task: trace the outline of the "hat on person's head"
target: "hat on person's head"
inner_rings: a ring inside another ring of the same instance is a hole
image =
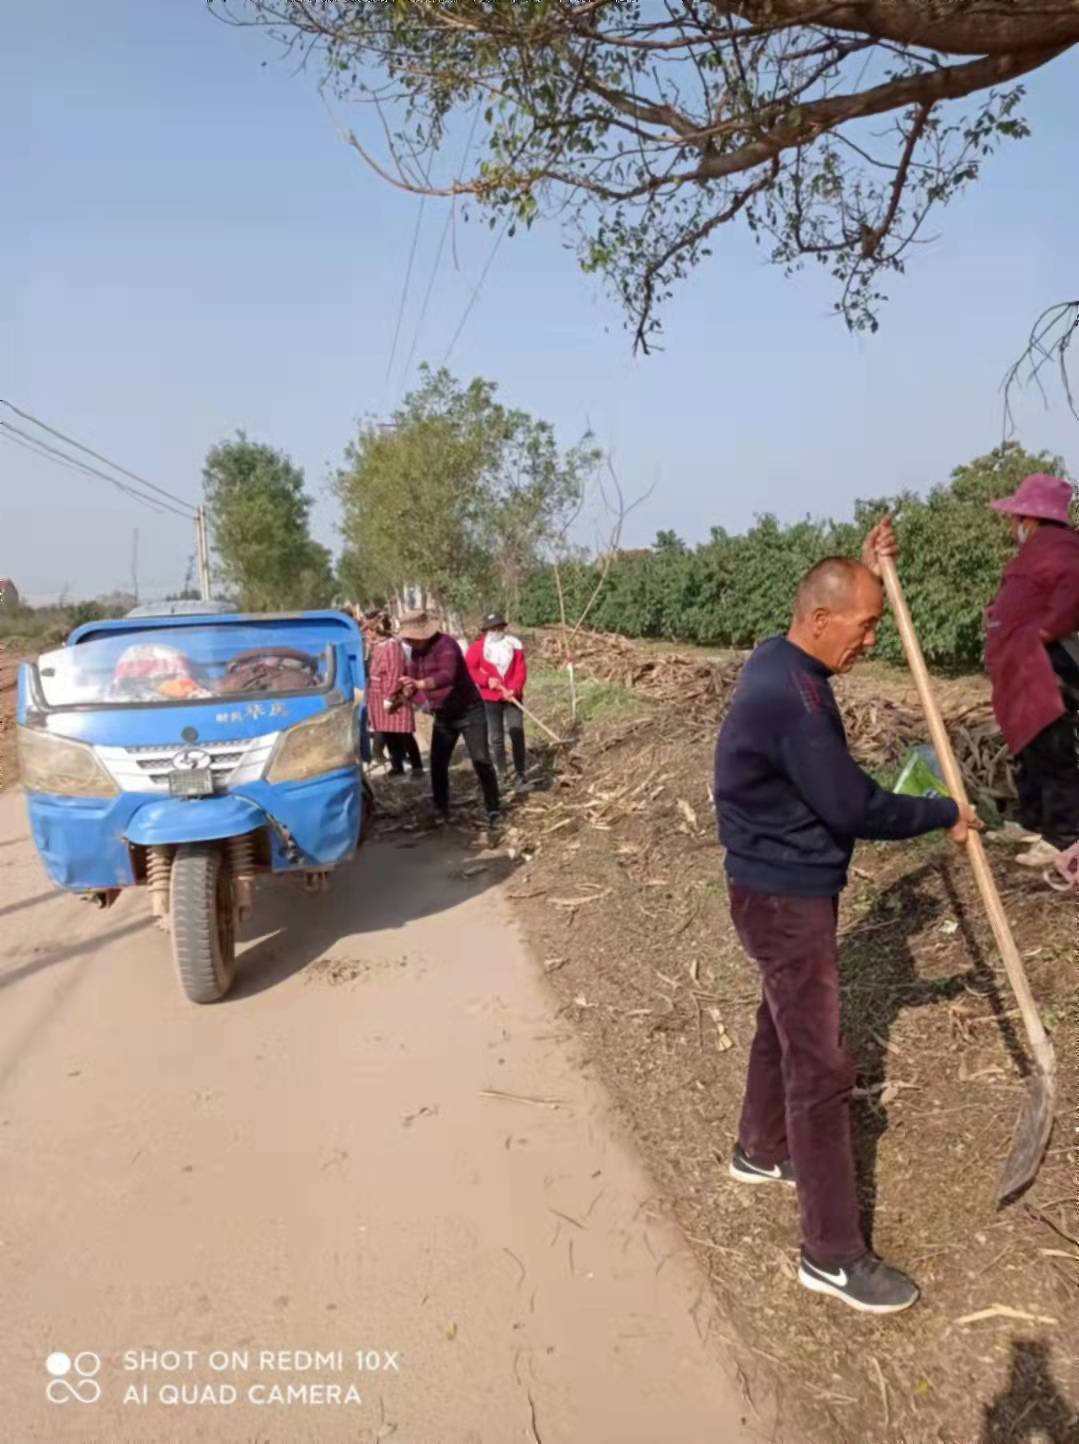
[[[1067,524],[1070,519],[1070,510],[1073,494],[1073,486],[1069,481],[1046,474],[1038,473],[1026,477],[1013,496],[991,502],[991,509],[1002,513]]]
[[[492,612],[483,619],[480,630],[484,632],[500,628],[505,628],[508,624],[500,612]]]
[[[421,642],[429,640],[435,636],[439,629],[437,624],[425,610],[414,610],[403,613],[398,622],[398,634],[405,642]]]

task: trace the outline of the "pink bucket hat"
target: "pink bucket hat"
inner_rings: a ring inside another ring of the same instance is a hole
[[[1034,474],[1025,478],[1016,492],[1012,497],[991,502],[990,507],[997,512],[1068,524],[1070,519],[1069,515],[1073,492],[1073,485],[1066,480],[1045,474]]]

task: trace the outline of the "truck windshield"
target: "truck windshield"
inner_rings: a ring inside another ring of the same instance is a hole
[[[276,694],[322,690],[332,685],[333,651],[313,627],[270,628],[250,625],[167,628],[108,634],[42,655],[36,665],[44,700],[50,708],[93,705],[165,705],[179,702],[238,697],[246,699]]]

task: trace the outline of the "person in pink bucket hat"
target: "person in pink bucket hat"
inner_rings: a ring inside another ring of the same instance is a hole
[[[1070,524],[1074,487],[1065,479],[1041,473],[1027,476],[1013,496],[990,503],[992,509],[1008,516],[1019,554],[1006,566],[1000,588],[987,613],[986,665],[992,685],[994,711],[1014,763],[1021,826],[1034,836],[1034,845],[1016,861],[1045,869],[1045,880],[1058,889],[1079,889],[1079,535]]]

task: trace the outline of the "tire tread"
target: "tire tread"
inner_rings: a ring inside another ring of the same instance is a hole
[[[234,958],[219,958],[216,943],[216,900],[218,876],[223,863],[219,849],[209,844],[187,844],[179,847],[173,859],[170,902],[173,952],[184,993],[191,1002],[205,1004],[220,1001],[228,992],[234,977]]]

